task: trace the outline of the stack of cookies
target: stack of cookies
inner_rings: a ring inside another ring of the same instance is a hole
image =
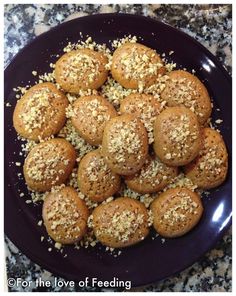
[[[93,232],[97,240],[108,247],[115,248],[125,247],[138,243],[148,236],[151,225],[161,236],[170,238],[182,236],[192,229],[201,219],[203,212],[203,205],[199,193],[184,187],[168,188],[181,171],[199,188],[205,190],[218,186],[223,183],[227,175],[228,163],[227,151],[223,139],[218,131],[208,127],[212,106],[207,89],[196,76],[184,70],[167,71],[165,63],[156,51],[141,44],[127,42],[122,44],[114,51],[111,61],[102,53],[89,48],[72,50],[64,54],[55,64],[55,83],[47,82],[38,84],[32,87],[19,99],[15,108],[13,119],[14,127],[21,137],[37,142],[35,146],[26,157],[24,167],[25,180],[30,190],[47,193],[43,206],[43,220],[48,233],[55,241],[64,244],[76,243],[83,238],[88,230]],[[70,110],[70,120],[79,137],[92,146],[92,151],[86,154],[78,163],[78,189],[67,186],[67,181],[73,170],[77,166],[76,161],[80,152],[66,140],[57,136],[66,123],[68,110]],[[122,99],[118,109],[100,92],[101,87],[106,81],[109,75],[123,88],[132,90],[131,94]],[[153,200],[149,209],[139,200],[120,195],[121,188],[125,186],[140,194],[152,194]],[[146,90],[159,82],[165,74],[165,84],[158,100],[153,94],[149,94]],[[93,212],[79,196],[80,192],[97,205]],[[80,91],[97,90],[97,94],[81,96]],[[79,96],[70,104],[67,98],[68,93]],[[53,188],[63,184],[57,191]]]

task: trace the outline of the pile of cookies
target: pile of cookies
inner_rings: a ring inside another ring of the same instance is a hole
[[[56,63],[53,74],[56,82],[43,82],[31,87],[17,102],[13,117],[14,127],[20,136],[36,143],[26,157],[23,170],[26,183],[29,189],[38,192],[46,192],[42,214],[45,227],[50,237],[57,242],[63,244],[73,244],[85,238],[88,231],[92,231],[98,241],[111,248],[125,247],[138,243],[147,237],[151,226],[163,237],[178,237],[190,231],[199,221],[203,213],[203,207],[200,195],[184,186],[172,188],[168,187],[181,171],[199,188],[204,190],[218,186],[226,179],[228,164],[227,150],[219,132],[208,126],[212,109],[212,105],[206,88],[196,76],[184,70],[173,70],[167,69],[165,62],[156,51],[141,44],[133,42],[125,42],[120,44],[110,56],[90,48],[73,49],[62,55]],[[120,106],[111,103],[101,90],[110,78],[122,87],[130,93],[120,101]],[[80,150],[60,135],[63,128],[69,120],[76,132],[75,138],[82,138],[86,145],[90,145],[91,151],[82,156]],[[152,195],[152,201],[148,209],[140,200],[120,195],[124,186],[137,193]],[[67,185],[68,180],[75,169],[77,173],[77,189]],[[97,206],[91,210],[80,197],[81,193]],[[161,82],[165,81],[158,96],[155,96],[155,88]],[[68,101],[70,96],[76,99]]]

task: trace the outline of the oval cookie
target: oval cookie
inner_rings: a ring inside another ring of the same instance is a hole
[[[97,239],[103,244],[110,247],[115,248],[121,248],[133,245],[143,240],[147,236],[149,232],[148,221],[148,214],[146,209],[144,205],[140,202],[136,200],[126,197],[122,197],[108,203],[99,205],[92,213],[92,223],[94,232]]]
[[[125,182],[129,188],[137,192],[142,194],[158,192],[159,191],[166,187],[166,185],[170,183],[178,174],[178,167],[171,167],[161,162],[158,157],[153,157],[149,156],[146,161],[141,170],[134,175],[125,177]]]
[[[44,139],[58,133],[64,125],[66,120],[66,108],[68,105],[68,101],[65,95],[60,91],[57,88],[54,84],[47,82],[38,84],[32,87],[18,100],[14,111],[13,118],[13,124],[17,132],[23,137],[28,139],[37,141],[40,139]]]
[[[154,124],[154,148],[155,152],[161,161],[171,166],[181,166],[190,163],[198,154],[200,150],[202,143],[202,137],[200,127],[198,122],[197,117],[191,110],[182,106],[177,107],[170,107],[166,109],[158,115]]]
[[[111,73],[114,79],[124,87],[133,89],[142,88],[148,86],[155,83],[155,82],[162,73],[165,72],[162,61],[159,55],[154,50],[143,45],[138,43],[125,43],[116,49],[113,55],[112,62]]]
[[[183,105],[188,108],[189,108],[197,115],[199,122],[203,125],[207,121],[211,114],[212,108],[210,98],[207,90],[203,83],[194,75],[186,71],[180,70],[172,71],[168,74],[169,78],[165,83],[165,88],[161,94],[162,100],[166,101],[168,106],[172,107],[174,106]]]
[[[89,213],[84,201],[80,199],[77,192],[71,187],[65,187],[57,191],[49,193],[46,197],[44,201],[42,213],[44,224],[49,235],[52,238],[57,242],[64,244],[71,244],[76,242],[80,240],[85,234],[87,230],[87,222]]]
[[[73,125],[76,129],[81,137],[86,140],[89,144],[97,146],[102,143],[103,132],[105,127],[106,122],[112,118],[117,116],[117,113],[112,104],[107,101],[103,96],[93,95],[89,96],[82,97],[78,99],[74,102],[71,120]]]
[[[150,144],[154,141],[153,128],[156,117],[161,111],[161,104],[151,95],[136,93],[128,96],[121,101],[120,110],[121,114],[133,114],[135,115],[141,120],[145,127],[148,133],[149,143]]]
[[[107,165],[99,149],[88,153],[84,156],[79,164],[78,173],[78,181],[79,187],[82,193],[87,196],[92,200],[96,202],[101,202],[114,194],[119,190],[121,181],[120,176],[112,172],[110,168]]]
[[[102,144],[102,152],[108,165],[115,173],[123,175],[131,175],[138,171],[143,165],[146,159],[148,152],[148,139],[146,130],[144,126],[140,120],[134,115],[126,114],[114,118],[107,122],[106,126],[105,126]]]
[[[55,77],[56,81],[65,91],[73,93],[79,93],[80,90],[94,89],[98,89],[102,85],[103,85],[107,78],[108,72],[106,69],[106,65],[108,61],[107,57],[103,54],[99,52],[89,49],[79,49],[77,50],[73,50],[65,54],[56,62],[55,67]]]
[[[55,138],[38,144],[31,150],[25,160],[24,166],[23,168],[25,180],[30,189],[35,191],[44,192],[50,190],[54,186],[64,183],[69,176],[75,164],[76,158],[76,153],[74,148],[69,142],[64,139],[59,138]]]
[[[173,188],[175,189],[170,189],[161,194],[155,199],[151,205],[151,209],[153,217],[153,226],[155,229],[161,236],[169,238],[178,237],[183,235],[190,231],[199,221],[201,217],[203,212],[203,208],[200,196],[196,193],[186,188]]]
[[[210,128],[203,128],[203,146],[200,151],[199,156],[184,168],[186,176],[193,181],[194,184],[203,189],[208,189],[216,187],[223,183],[226,178],[228,169],[228,155],[226,147],[224,141],[221,136],[217,131]]]

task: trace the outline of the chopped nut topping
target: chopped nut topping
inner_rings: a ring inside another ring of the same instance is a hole
[[[210,173],[210,175],[219,175],[221,172],[222,168],[223,160],[219,155],[218,150],[219,152],[219,147],[216,145],[215,145],[208,147],[208,146],[205,142],[204,147],[205,148],[200,151],[200,160],[199,169],[202,171],[206,171]]]
[[[80,80],[84,79],[84,77],[88,77],[88,81],[86,81],[87,84],[92,83],[99,73],[100,61],[97,59],[95,59],[89,55],[78,52],[76,55],[73,55],[68,58],[67,67],[64,68],[62,78],[65,77],[70,79],[71,81],[76,82]],[[89,71],[89,76],[88,74]]]
[[[110,77],[109,76],[107,80],[105,83],[101,88],[101,91],[104,96],[113,104],[115,108],[118,108],[122,99],[123,99],[130,94],[133,93],[137,92],[137,90],[127,89],[123,87],[112,78]]]
[[[129,35],[128,36],[120,39],[113,40],[112,43],[112,47],[115,49],[126,43],[136,43],[137,41],[137,36],[133,36]]]
[[[126,106],[126,111],[131,114],[137,114],[137,115],[144,125],[148,133],[149,144],[153,143],[154,141],[154,136],[153,132],[154,126],[154,122],[156,118],[156,117],[159,113],[158,111],[157,113],[157,108],[150,103],[149,104],[147,100],[143,100],[143,101],[136,102],[136,104],[133,103]]]
[[[171,183],[166,186],[163,191],[166,191],[167,189],[181,187],[181,188],[184,187],[189,189],[193,191],[197,188],[197,185],[196,185],[188,178],[182,173],[177,176],[177,177],[173,179]]]
[[[181,117],[177,116],[174,119],[173,117],[166,120],[166,126],[169,127],[168,131],[169,139],[175,148],[177,151],[178,149],[178,155],[177,153],[173,153],[167,152],[165,156],[166,159],[171,159],[176,156],[180,158],[186,154],[191,144],[196,140],[198,136],[197,129],[196,125],[191,125],[190,118],[186,115],[181,115]],[[173,121],[176,121],[176,125],[174,127],[173,125]]]
[[[55,175],[57,174],[57,166],[65,161],[69,161],[60,153],[57,153],[58,152],[54,151],[59,149],[59,147],[56,147],[50,143],[48,143],[48,144],[35,151],[31,157],[27,166],[27,173],[29,177],[36,181],[40,181],[51,180],[55,179]],[[61,173],[65,173],[63,169]],[[51,153],[53,150],[55,153]]]
[[[102,174],[104,183],[105,182],[110,180],[113,174],[112,173],[110,169],[107,165],[104,160],[104,158],[100,157],[101,158],[94,157],[89,163],[87,167],[86,168],[86,174],[90,182],[94,182],[98,181],[98,176],[101,176],[101,172]]]
[[[50,224],[51,231],[56,235],[58,240],[62,238],[61,237],[58,233],[59,233],[58,229],[63,229],[64,236],[69,239],[72,238],[80,232],[80,229],[78,225],[78,220],[81,216],[81,214],[78,208],[75,203],[74,203],[69,199],[65,198],[62,194],[58,193],[57,198],[51,201],[50,207],[46,208],[47,217]]]
[[[93,150],[94,149],[93,146],[89,145],[86,141],[79,136],[76,130],[73,126],[70,120],[67,120],[66,124],[61,131],[60,131],[58,136],[64,138],[71,143],[78,152],[78,156],[77,161],[80,161],[85,154]]]
[[[185,78],[180,78],[182,79],[175,79],[169,80],[168,89],[168,95],[169,99],[174,101],[178,104],[183,104],[197,115],[203,118],[203,114],[201,112],[201,108],[199,105],[199,100],[198,98],[200,94],[199,93],[196,89],[196,85],[193,81],[189,81]]]
[[[137,212],[136,213],[132,211],[128,210],[124,210],[123,212],[116,212],[111,219],[109,226],[106,228],[101,228],[97,230],[97,235],[109,235],[122,242],[127,242],[133,234],[137,232],[140,226],[143,224],[144,220],[144,215]]]
[[[168,225],[173,226],[177,223],[186,223],[188,219],[187,215],[192,214],[197,214],[196,208],[197,209],[198,208],[198,204],[192,200],[192,199],[189,195],[184,192],[180,191],[177,195],[173,197],[173,198],[170,202],[171,207],[165,212],[161,218],[160,222],[163,223],[168,223]],[[176,198],[176,202],[174,201]]]
[[[148,48],[145,52],[144,49],[141,53],[136,50],[136,48],[132,48],[130,52],[128,53],[122,53],[120,61],[123,67],[124,71],[124,75],[126,79],[133,79],[142,80],[149,76],[154,75],[158,75],[160,68],[164,65],[160,62],[161,63],[154,63],[153,60],[156,54],[154,51],[152,53]]]
[[[163,163],[156,157],[157,158],[150,160],[152,161],[147,160],[146,163],[147,164],[143,166],[140,172],[135,175],[137,178],[138,176],[139,183],[142,184],[144,179],[145,182],[150,182],[153,187],[154,187],[162,182],[162,181],[167,179],[166,172],[166,165]]]
[[[44,115],[50,106],[52,101],[53,100],[59,96],[57,95],[52,92],[47,88],[43,88],[45,89],[38,90],[33,93],[27,100],[25,109],[24,113],[20,114],[20,118],[21,118],[24,124],[26,130],[30,132],[33,132],[33,130],[38,128],[38,129],[42,128],[43,125],[47,124],[46,119]],[[55,114],[56,114],[56,110],[52,109],[51,109],[49,114],[52,119]]]
[[[117,122],[110,140],[108,146],[108,151],[111,153],[116,153],[115,157],[116,161],[121,162],[121,163],[125,161],[128,153],[129,155],[136,154],[137,154],[137,158],[140,154],[140,148],[142,144],[141,141],[139,134],[137,132],[137,121],[135,120],[133,121],[128,123],[122,122]]]

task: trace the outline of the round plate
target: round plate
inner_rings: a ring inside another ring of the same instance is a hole
[[[53,273],[72,280],[82,280],[86,277],[97,277],[101,280],[110,280],[116,277],[122,280],[130,280],[133,286],[138,286],[150,283],[170,276],[190,266],[214,246],[231,224],[231,213],[232,209],[231,200],[231,165],[229,169],[227,180],[219,188],[211,190],[209,195],[203,198],[205,212],[198,226],[185,236],[179,238],[166,240],[164,244],[160,237],[154,240],[150,237],[138,245],[122,250],[121,256],[115,257],[104,251],[104,247],[100,246],[93,248],[76,250],[73,246],[65,247],[66,258],[52,247],[52,252],[47,251],[50,245],[45,239],[41,244],[40,239],[41,235],[47,237],[44,227],[37,226],[37,222],[41,219],[41,205],[26,204],[24,198],[19,197],[19,191],[25,192],[25,197],[29,195],[23,180],[18,178],[18,173],[22,173],[22,167],[16,167],[13,163],[20,160],[22,164],[24,160],[19,154],[21,144],[12,125],[12,116],[16,100],[13,88],[22,85],[33,83],[32,70],[36,70],[41,74],[50,70],[49,64],[57,59],[55,54],[62,55],[62,49],[69,41],[76,42],[80,37],[79,31],[92,37],[96,42],[109,44],[109,40],[120,38],[127,34],[136,35],[142,38],[141,42],[161,53],[168,53],[173,50],[174,54],[170,57],[179,65],[190,71],[195,68],[197,75],[205,84],[214,102],[213,120],[221,118],[223,122],[221,129],[230,156],[229,163],[231,162],[231,79],[219,62],[211,53],[189,36],[163,23],[145,17],[123,14],[102,14],[84,17],[67,22],[37,37],[16,56],[5,71],[5,100],[11,103],[12,107],[5,107],[5,230],[6,234],[20,250],[35,262]],[[218,107],[222,111],[215,111]]]

